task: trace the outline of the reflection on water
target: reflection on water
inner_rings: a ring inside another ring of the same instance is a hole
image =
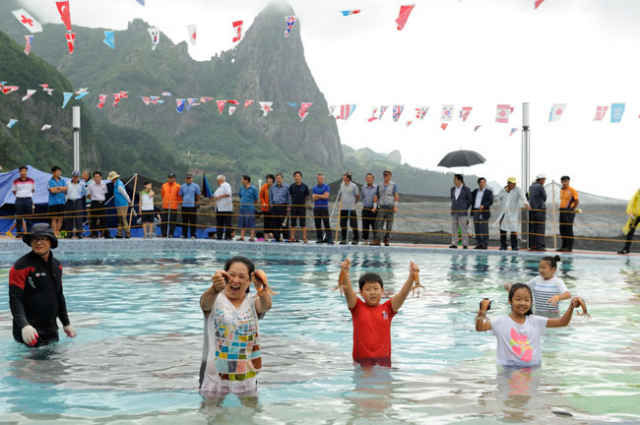
[[[409,297],[392,323],[392,367],[357,365],[351,360],[352,324],[344,297],[330,289],[336,285],[341,255],[257,256],[256,263],[267,271],[271,285],[279,290],[272,309],[260,323],[264,366],[258,377],[258,397],[245,401],[231,395],[222,400],[203,402],[197,391],[203,332],[198,300],[214,272],[232,253],[181,254],[71,255],[63,259],[67,303],[78,337],[36,350],[13,343],[6,294],[0,301],[0,422],[28,423],[44,420],[65,423],[73,419],[86,423],[103,423],[118,420],[147,424],[168,423],[312,423],[389,424],[529,422],[552,423],[640,420],[640,266],[628,259],[607,261],[565,258],[557,274],[568,282],[571,292],[587,299],[591,322],[575,316],[571,326],[544,334],[542,367],[535,370],[503,370],[495,366],[496,338],[474,332],[473,321],[480,298],[492,298],[492,314],[508,313],[504,282],[526,281],[537,275],[538,261],[509,256],[452,254],[417,255],[377,253],[352,255],[352,282],[367,270],[381,274],[389,297],[406,281],[410,260],[421,268],[421,283],[426,287],[419,297]],[[0,265],[10,265],[16,256],[0,253]]]

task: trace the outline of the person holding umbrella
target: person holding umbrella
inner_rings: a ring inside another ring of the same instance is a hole
[[[518,237],[519,215],[520,210],[523,205],[529,212],[531,208],[525,196],[520,188],[516,187],[516,177],[509,177],[507,180],[507,185],[500,190],[499,196],[501,208],[495,223],[499,228],[500,232],[500,250],[507,250],[507,232],[510,232],[510,238],[512,251],[519,251],[518,242]]]

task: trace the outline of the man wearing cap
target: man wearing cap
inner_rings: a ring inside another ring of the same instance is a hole
[[[374,241],[369,245],[375,245],[379,246],[381,237],[384,236],[384,245],[389,247],[389,242],[393,225],[394,215],[396,213],[399,200],[397,185],[391,181],[392,172],[386,169],[383,173],[383,183],[379,184],[376,196],[374,198],[374,207],[372,210],[373,213],[377,213],[376,222],[376,232],[374,232]],[[382,230],[386,225],[386,231]]]
[[[451,221],[452,227],[451,244],[448,248],[457,249],[458,241],[458,230],[459,228],[462,239],[463,249],[467,249],[469,236],[468,229],[468,219],[469,209],[472,205],[473,199],[471,191],[464,183],[464,177],[460,174],[455,174],[453,178],[454,185],[451,189]]]
[[[51,170],[52,176],[48,182],[47,187],[49,194],[48,209],[48,213],[51,219],[51,226],[55,235],[58,237],[62,224],[66,201],[65,194],[67,190],[66,182],[61,177],[61,168],[58,166],[53,166]]]
[[[560,215],[559,220],[560,232],[562,240],[562,247],[557,251],[568,252],[572,252],[575,239],[574,238],[573,225],[575,217],[575,211],[579,204],[579,196],[577,191],[570,186],[570,177],[565,175],[561,177],[561,182],[562,186],[560,190]]]
[[[99,232],[102,231],[104,238],[109,239],[111,238],[110,232],[105,217],[106,210],[105,205],[106,197],[108,193],[108,189],[105,182],[102,179],[102,173],[99,171],[94,171],[93,176],[93,181],[87,188],[87,196],[91,201],[91,221],[90,226],[91,234],[91,238],[96,238],[99,236]]]
[[[357,214],[356,205],[359,200],[359,191],[357,185],[352,182],[352,174],[346,171],[343,175],[343,180],[341,188],[340,215],[340,219],[341,237],[340,244],[347,244],[347,234],[348,232],[347,221],[352,230],[353,234],[352,244],[358,245],[359,235],[357,221]]]
[[[115,171],[111,171],[107,177],[113,184],[114,200],[117,212],[118,224],[118,229],[116,234],[116,238],[123,238],[123,232],[125,238],[131,238],[130,229],[128,225],[127,216],[128,208],[132,203],[130,198],[126,190],[124,183],[119,179],[120,175]]]
[[[640,189],[638,189],[630,200],[627,205],[626,212],[628,216],[628,220],[623,229],[623,231],[626,235],[626,239],[624,247],[616,253],[624,255],[631,253],[631,247],[637,227],[640,223]]]
[[[519,251],[518,242],[518,231],[520,215],[520,209],[524,206],[527,210],[531,210],[529,203],[520,188],[516,187],[516,177],[509,177],[507,180],[507,185],[500,190],[499,197],[501,206],[501,210],[498,215],[495,223],[498,227],[500,231],[500,250],[507,250],[507,232],[510,232],[510,238],[512,251]]]
[[[19,169],[19,173],[20,177],[13,181],[12,187],[12,191],[16,199],[15,202],[16,224],[16,235],[22,227],[23,232],[27,233],[31,231],[32,223],[32,218],[22,218],[25,217],[29,217],[33,214],[34,206],[32,198],[35,191],[35,181],[28,176],[28,168],[22,165]],[[22,220],[22,226],[19,225]]]
[[[532,251],[546,251],[545,242],[546,205],[547,195],[544,185],[546,181],[546,175],[542,174],[537,174],[535,182],[529,187],[529,200],[531,208],[529,215],[529,249]]]
[[[176,183],[176,177],[174,173],[169,173],[166,183],[161,186],[161,196],[163,201],[162,206],[162,211],[161,215],[162,219],[161,226],[161,233],[162,237],[168,237],[172,238],[177,220],[178,210],[181,200],[179,193],[180,189],[180,185]]]
[[[80,175],[79,171],[72,171],[72,181],[68,184],[68,188],[66,194],[65,227],[68,235],[64,238],[71,238],[75,236],[82,238],[84,233],[83,216],[83,204],[85,197],[85,182],[79,179]]]
[[[61,321],[65,333],[70,337],[76,337],[76,332],[69,320],[62,285],[62,268],[58,261],[52,256],[51,249],[57,248],[58,242],[50,226],[45,223],[38,223],[33,226],[31,233],[23,236],[23,241],[32,248],[32,251],[18,259],[9,271],[9,295],[10,307],[13,318],[13,336],[16,341],[31,346],[40,346],[58,341],[58,327],[56,319]]]
[[[201,196],[201,191],[198,185],[193,182],[193,177],[191,173],[187,173],[185,176],[185,183],[180,187],[179,195],[182,199],[182,205],[181,212],[183,225],[182,226],[182,238],[187,238],[190,229],[190,237],[195,240],[196,236],[197,210],[199,201]]]

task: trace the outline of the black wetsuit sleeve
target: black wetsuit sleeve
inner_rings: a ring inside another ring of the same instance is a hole
[[[14,324],[21,330],[25,326],[29,325],[24,307],[24,289],[30,270],[29,268],[18,270],[14,267],[10,268],[9,279],[9,295],[11,312],[14,320]]]
[[[59,279],[57,283],[58,284],[57,291],[57,298],[58,312],[57,316],[61,322],[63,327],[70,325],[70,319],[69,321],[66,305],[66,301],[63,293],[62,282],[62,269],[63,268],[59,267]]]

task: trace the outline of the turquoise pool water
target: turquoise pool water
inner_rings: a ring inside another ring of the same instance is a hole
[[[252,254],[252,259],[267,272],[271,284],[279,293],[265,319],[260,322],[264,367],[259,376],[258,406],[244,405],[232,395],[221,404],[204,404],[197,391],[202,344],[202,316],[197,305],[200,294],[209,286],[211,276],[232,253],[163,253],[89,254],[60,254],[64,269],[64,285],[70,317],[79,334],[74,340],[61,336],[61,343],[38,349],[26,348],[12,341],[7,291],[0,298],[0,423],[24,423],[47,420],[56,423],[275,423],[478,423],[640,421],[640,263],[622,259],[567,259],[558,271],[573,294],[586,298],[593,320],[587,321],[575,315],[569,328],[549,329],[543,339],[543,367],[532,372],[503,373],[495,367],[495,337],[474,332],[474,318],[480,298],[493,298],[492,314],[508,312],[503,283],[525,281],[537,274],[537,260],[514,257],[454,254],[353,254],[352,280],[364,270],[381,273],[387,290],[394,293],[407,278],[409,260],[418,263],[426,290],[417,298],[408,298],[392,325],[392,368],[362,369],[351,362],[351,320],[344,299],[331,289],[336,283],[341,257],[334,255]],[[8,270],[19,254],[0,254],[0,276],[7,283]]]

